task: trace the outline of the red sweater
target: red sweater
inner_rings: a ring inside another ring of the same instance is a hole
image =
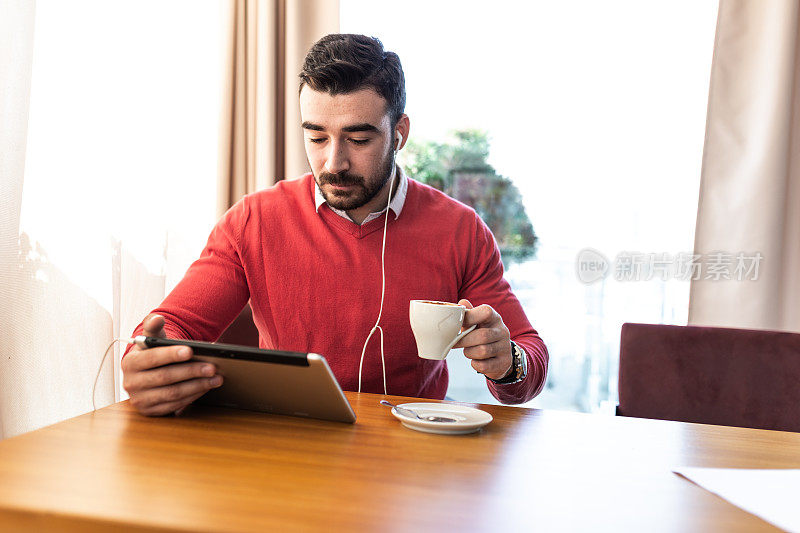
[[[314,201],[314,182],[310,174],[296,180],[282,181],[273,187],[246,196],[230,209],[215,226],[199,259],[192,264],[182,280],[154,312],[165,317],[167,337],[212,341],[217,339],[250,299],[262,347],[323,354],[343,389],[358,390],[358,364],[363,344],[378,315],[381,291],[381,247],[384,216],[360,226],[337,215],[324,203],[316,213]],[[384,331],[387,384],[389,394],[443,399],[449,383],[446,362],[418,358],[408,316],[410,299],[423,299],[456,302],[464,297],[474,305],[489,304],[501,315],[514,340],[528,355],[528,378],[513,386],[487,383],[493,395],[504,404],[526,402],[542,390],[549,358],[544,344],[530,324],[504,276],[499,251],[492,234],[473,210],[432,188],[410,179],[406,201],[399,217],[390,216],[386,240],[386,294],[381,325]],[[383,393],[379,333],[371,338],[364,360],[362,391]],[[142,333],[140,324],[133,335]]]

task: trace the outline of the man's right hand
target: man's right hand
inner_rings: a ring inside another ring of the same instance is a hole
[[[216,374],[216,368],[213,364],[200,362],[188,362],[192,356],[192,350],[185,346],[160,347],[145,349],[134,346],[123,359],[121,366],[124,373],[123,388],[130,394],[130,404],[143,415],[158,416],[174,413],[179,414],[190,404],[209,390],[221,386],[223,380],[222,376]],[[143,322],[143,336],[164,337],[164,318],[151,313]]]

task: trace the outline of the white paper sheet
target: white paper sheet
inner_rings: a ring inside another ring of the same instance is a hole
[[[800,532],[800,469],[732,469],[689,467],[682,467],[672,470],[677,474],[684,476],[703,488],[721,497],[744,510],[755,515],[776,526],[791,532]]]

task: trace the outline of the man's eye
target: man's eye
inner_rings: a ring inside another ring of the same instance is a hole
[[[370,140],[371,139],[351,139],[351,142],[357,145],[363,145],[367,144]]]
[[[309,142],[316,144],[319,144],[325,141],[325,138],[308,138]]]

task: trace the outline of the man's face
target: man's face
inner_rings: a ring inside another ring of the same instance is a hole
[[[379,193],[392,175],[394,162],[391,123],[387,110],[386,101],[372,89],[365,89],[350,93],[333,96],[324,92],[319,92],[304,86],[300,95],[300,107],[306,154],[314,177],[329,205],[334,208],[349,211],[365,206]]]

